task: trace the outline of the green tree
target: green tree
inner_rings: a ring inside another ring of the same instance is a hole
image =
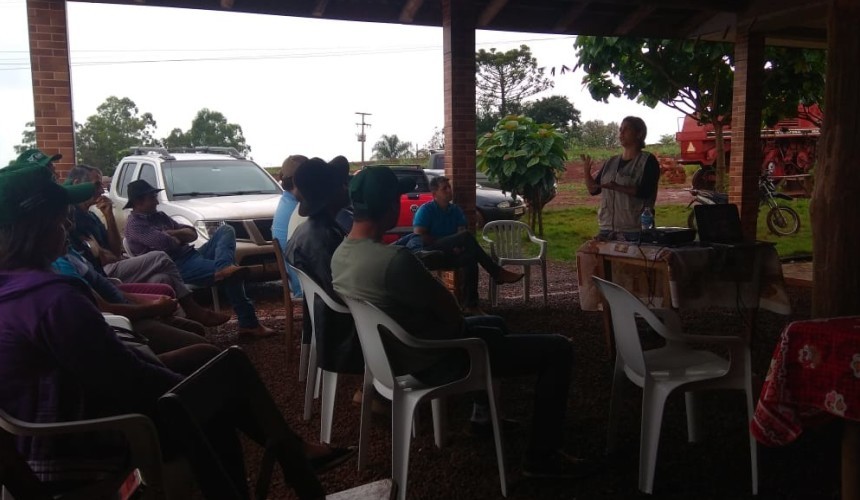
[[[477,98],[479,109],[491,110],[497,118],[520,111],[519,107],[526,98],[553,87],[553,82],[544,76],[544,68],[538,67],[536,58],[532,56],[530,49],[527,45],[522,45],[517,49],[512,49],[506,52],[497,52],[494,47],[488,51],[481,49],[476,54]]]
[[[660,136],[659,140],[659,144],[664,146],[668,146],[676,144],[676,138],[674,134],[664,134]]]
[[[530,215],[530,225],[535,228],[538,234],[543,235],[542,212],[545,205],[553,196],[558,175],[564,172],[566,158],[564,137],[549,124],[538,124],[532,119],[523,115],[510,115],[499,121],[493,132],[485,134],[478,140],[477,168],[487,173],[490,180],[498,180],[502,190],[521,195],[528,203]]]
[[[607,101],[610,95],[628,97],[653,108],[660,102],[701,122],[711,124],[717,137],[722,137],[723,128],[731,122],[731,112],[734,50],[732,44],[685,40],[643,39],[608,37],[581,37],[574,44],[579,65],[587,72],[583,80],[595,100]],[[763,115],[769,120],[796,113],[797,103],[808,100],[822,101],[824,68],[823,55],[820,51],[767,48],[764,87],[765,102]],[[716,140],[717,189],[724,191],[727,179],[723,141]]]
[[[163,141],[167,148],[212,146],[223,147],[232,147],[241,152],[247,154],[252,148],[247,144],[240,125],[228,122],[225,116],[221,113],[204,107],[196,115],[192,122],[191,127],[186,133],[176,127]]]
[[[86,121],[77,131],[77,147],[78,161],[100,168],[107,175],[112,175],[117,164],[131,146],[154,146],[159,144],[153,137],[156,127],[156,123],[151,113],[140,113],[135,103],[131,99],[112,96],[98,106],[96,114],[88,117]]]
[[[580,119],[580,111],[575,108],[567,97],[556,95],[525,103],[523,107],[523,114],[527,115],[538,123],[548,123],[554,126],[558,130],[569,136],[576,133],[581,124]]]
[[[618,136],[619,128],[619,124],[615,122],[605,123],[601,120],[589,120],[582,124],[578,131],[577,137],[577,143],[585,147],[604,148],[615,148],[620,146]]]
[[[15,145],[14,148],[16,156],[29,149],[37,148],[36,143],[35,122],[32,121],[25,123],[25,128],[22,132],[21,144]]]
[[[401,141],[396,134],[388,135],[383,134],[379,140],[374,145],[372,149],[374,159],[382,159],[391,160],[406,157],[410,152],[413,145],[409,142]]]

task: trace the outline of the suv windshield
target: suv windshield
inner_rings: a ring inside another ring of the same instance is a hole
[[[245,160],[184,160],[182,161],[166,161],[161,165],[168,200],[205,196],[225,196],[255,194],[278,194],[283,190],[259,167],[255,163]]]

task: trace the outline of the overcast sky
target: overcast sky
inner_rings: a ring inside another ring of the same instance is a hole
[[[83,123],[108,96],[129,97],[142,112],[152,112],[158,126],[156,137],[166,137],[173,128],[189,129],[194,116],[202,107],[222,112],[229,122],[241,125],[255,161],[265,166],[278,165],[287,155],[299,153],[328,159],[340,154],[355,162],[361,159],[361,146],[356,137],[359,111],[370,113],[365,156],[370,158],[372,146],[382,134],[396,134],[401,139],[423,147],[436,129],[444,126],[442,28],[318,20],[221,12],[67,2],[72,70],[72,90],[75,121]],[[34,119],[28,49],[25,0],[0,0],[0,166],[14,157],[13,145],[20,143],[25,123]],[[625,99],[614,99],[607,104],[594,101],[581,84],[581,73],[554,76],[555,87],[531,99],[564,94],[582,113],[582,120],[618,121],[631,114],[643,117],[649,128],[649,142],[677,131],[681,114],[662,105],[653,110]],[[528,44],[541,66],[575,65],[573,37],[538,34],[477,31],[477,48],[506,50]]]

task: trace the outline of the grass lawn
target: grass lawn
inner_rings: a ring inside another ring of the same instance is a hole
[[[545,211],[543,215],[544,237],[548,242],[549,258],[553,260],[574,261],[576,250],[587,240],[597,234],[597,206],[592,207],[579,207]],[[809,200],[797,199],[787,204],[797,211],[801,219],[801,227],[799,232],[791,236],[779,237],[769,233],[765,220],[766,212],[761,211],[759,215],[757,238],[762,241],[771,241],[776,243],[777,252],[781,257],[808,256],[812,255],[812,239],[808,205]],[[686,227],[689,210],[683,205],[657,206],[655,219],[659,226],[673,226]]]

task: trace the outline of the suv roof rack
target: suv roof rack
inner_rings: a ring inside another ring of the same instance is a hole
[[[174,159],[167,149],[162,147],[152,146],[136,146],[128,149],[131,155],[157,155],[165,159]]]
[[[194,147],[185,147],[171,148],[169,152],[176,153],[204,153],[228,155],[237,159],[245,159],[245,156],[234,147],[212,146],[198,146]]]

